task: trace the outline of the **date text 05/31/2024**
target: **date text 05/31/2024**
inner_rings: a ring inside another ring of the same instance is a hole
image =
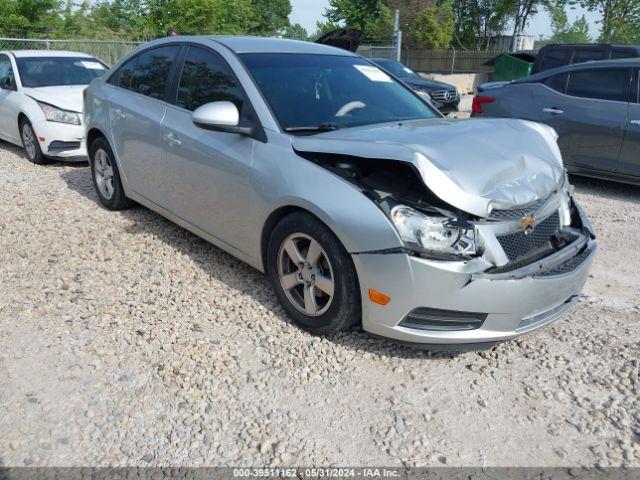
[[[289,478],[293,477],[302,478],[393,478],[400,476],[400,470],[391,468],[289,468],[233,468],[233,477],[240,478]]]

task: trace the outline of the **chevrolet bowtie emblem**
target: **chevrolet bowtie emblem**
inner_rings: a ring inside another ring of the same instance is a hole
[[[522,230],[526,233],[529,233],[533,231],[534,223],[536,219],[534,215],[527,215],[521,219],[519,225]]]

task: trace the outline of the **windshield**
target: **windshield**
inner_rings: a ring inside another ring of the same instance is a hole
[[[29,88],[55,86],[80,85],[88,85],[94,79],[100,77],[107,71],[107,67],[95,58],[77,57],[18,57],[16,61],[22,85]]]
[[[377,67],[358,57],[344,56],[293,54],[244,54],[240,57],[254,78],[282,128],[291,131],[305,127],[322,127],[338,128],[414,119],[438,118],[439,114],[405,87]]]
[[[388,71],[397,77],[402,79],[411,78],[420,78],[417,74],[407,67],[401,63],[396,61],[388,60],[380,59],[382,60],[374,59],[373,61],[384,69]]]

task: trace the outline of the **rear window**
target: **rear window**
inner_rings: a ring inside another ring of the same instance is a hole
[[[571,63],[581,63],[589,61],[596,61],[603,60],[607,59],[607,53],[605,49],[596,49],[592,48],[586,49],[576,49]]]
[[[94,58],[88,57],[17,57],[16,62],[21,82],[24,87],[32,88],[53,86],[88,85],[94,79],[102,76],[107,71],[107,67],[101,62]]]
[[[579,97],[596,99],[627,102],[629,98],[629,91],[631,72],[629,69],[614,69],[610,70],[600,69],[576,71],[570,74],[567,90],[568,95]]]
[[[611,59],[617,59],[632,58],[640,56],[638,52],[634,50],[630,49],[621,49],[617,48],[619,49],[613,49],[611,53]]]
[[[563,66],[569,63],[570,50],[564,49],[549,49],[544,52],[540,67],[541,70],[551,69]]]

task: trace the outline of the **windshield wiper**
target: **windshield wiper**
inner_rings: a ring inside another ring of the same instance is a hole
[[[323,123],[316,126],[309,126],[289,127],[284,130],[287,132],[322,132],[338,130],[345,127],[337,123]]]

